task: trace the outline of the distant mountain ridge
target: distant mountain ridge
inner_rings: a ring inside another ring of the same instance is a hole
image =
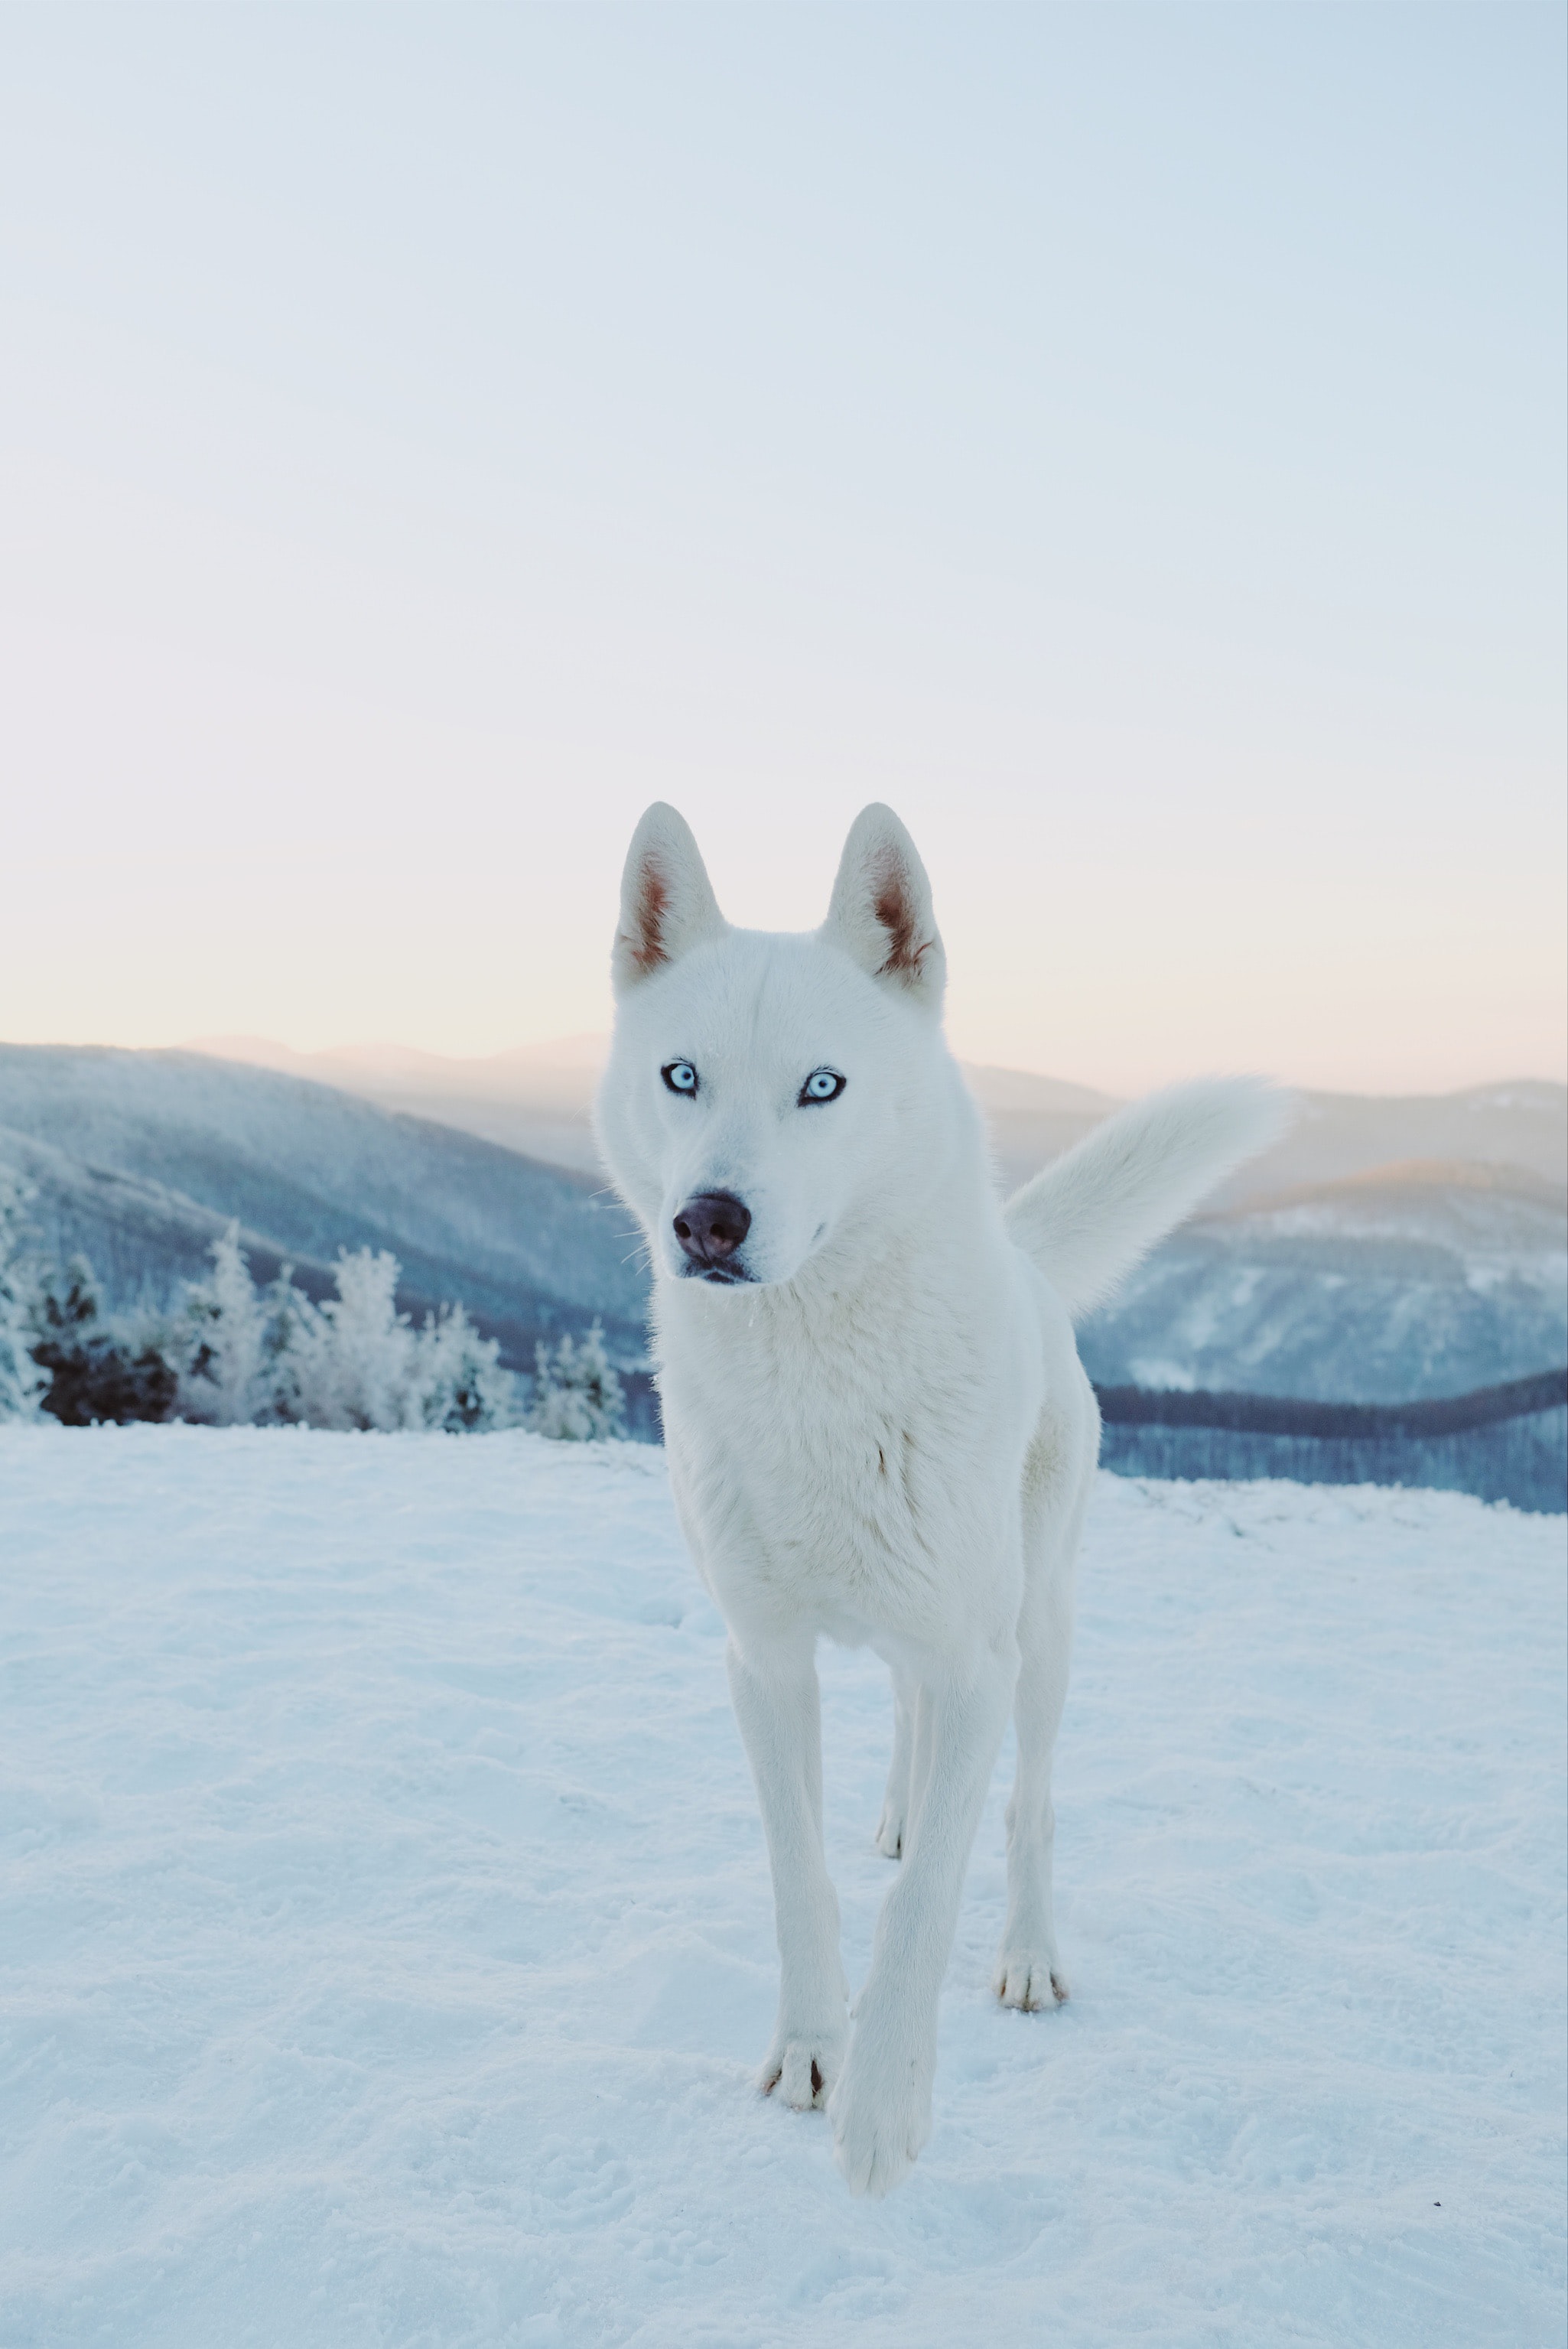
[[[384,1042],[301,1054],[264,1038],[206,1038],[186,1048],[331,1083],[395,1110],[450,1123],[503,1145],[603,1176],[588,1119],[608,1039],[582,1034],[481,1058],[449,1057]],[[1222,1196],[1229,1204],[1303,1185],[1333,1182],[1403,1160],[1513,1164],[1560,1186],[1568,1185],[1568,1087],[1522,1079],[1441,1095],[1379,1096],[1305,1092],[1297,1123],[1274,1149],[1237,1176]],[[1004,1188],[1014,1188],[1122,1103],[1112,1094],[1030,1072],[965,1063],[965,1077],[985,1113]]]
[[[184,1048],[191,1051],[285,1073],[358,1095],[389,1110],[452,1125],[506,1148],[604,1179],[589,1121],[592,1100],[608,1039],[586,1034],[480,1057],[444,1056],[387,1041],[302,1053],[266,1039],[249,1037],[201,1038]]]

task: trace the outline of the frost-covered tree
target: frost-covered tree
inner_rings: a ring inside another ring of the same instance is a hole
[[[293,1341],[292,1379],[302,1419],[324,1428],[391,1431],[423,1424],[416,1376],[416,1337],[407,1317],[397,1312],[394,1297],[400,1267],[390,1252],[341,1252],[335,1274],[338,1296],[301,1319]]]
[[[577,1341],[563,1335],[552,1358],[542,1342],[537,1345],[533,1398],[526,1423],[533,1432],[558,1440],[592,1441],[625,1436],[624,1400],[621,1381],[605,1351],[602,1328],[597,1319],[587,1334]]]
[[[37,1274],[25,1249],[26,1231],[25,1211],[29,1192],[9,1170],[0,1167],[0,1420],[36,1419],[48,1380],[34,1357],[39,1295]]]
[[[41,1276],[35,1319],[38,1334],[32,1355],[49,1381],[43,1408],[67,1424],[85,1425],[98,1422],[162,1421],[169,1416],[180,1386],[174,1342],[168,1333],[150,1324],[139,1329],[112,1321],[102,1313],[96,1278],[86,1257],[77,1254],[63,1270],[48,1267]]]
[[[500,1344],[479,1335],[460,1303],[428,1319],[416,1342],[415,1378],[422,1424],[449,1432],[485,1432],[511,1425],[514,1415],[514,1381],[500,1365]]]
[[[181,1415],[220,1425],[245,1423],[273,1415],[274,1398],[269,1380],[273,1316],[256,1290],[239,1244],[237,1220],[211,1247],[214,1272],[207,1282],[190,1285],[184,1297],[179,1404]]]
[[[500,1365],[499,1344],[480,1335],[461,1304],[439,1309],[418,1332],[395,1306],[400,1267],[389,1252],[342,1253],[336,1270],[337,1297],[318,1305],[294,1285],[291,1267],[258,1293],[233,1222],[211,1248],[211,1276],[187,1285],[179,1310],[157,1324],[111,1320],[103,1314],[91,1267],[79,1256],[62,1272],[46,1268],[34,1279],[19,1252],[21,1189],[0,1186],[0,1417],[14,1416],[44,1388],[44,1408],[68,1423],[179,1416],[214,1425],[303,1423],[325,1429],[483,1431],[513,1423],[515,1381]],[[9,1345],[14,1303],[20,1306],[20,1342]]]
[[[293,1267],[284,1266],[264,1295],[263,1309],[266,1317],[267,1339],[263,1378],[264,1400],[258,1416],[265,1423],[309,1423],[308,1402],[318,1387],[330,1385],[324,1360],[330,1338],[319,1308],[293,1284]]]

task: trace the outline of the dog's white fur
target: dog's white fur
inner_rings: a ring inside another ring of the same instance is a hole
[[[627,859],[614,960],[618,1017],[596,1114],[603,1154],[649,1241],[666,1446],[676,1506],[699,1572],[727,1621],[732,1697],[757,1785],[772,1869],[781,1973],[778,2023],[758,2081],[795,2107],[827,2104],[840,2164],[852,2189],[882,2193],[904,2175],[929,2135],[938,2001],[975,1830],[1010,1706],[1017,1723],[1018,1775],[1007,1814],[1009,1906],[993,1986],[1006,2006],[1034,2009],[1067,1997],[1051,1910],[1051,1755],[1067,1690],[1075,1555],[1099,1451],[1099,1414],[1071,1328],[1201,1196],[1278,1129],[1281,1096],[1251,1079],[1177,1087],[1112,1118],[1001,1207],[994,1194],[981,1120],[940,1032],[944,960],[922,861],[891,810],[867,807],[849,834],[826,923],[813,935],[772,936],[725,924],[691,833],[675,810],[656,804],[642,818]],[[823,1837],[816,1641],[872,1644],[892,1667],[894,1754],[876,1842],[903,1866],[882,1907],[851,2039]],[[673,1220],[696,1194],[743,1201],[751,1225],[734,1257],[714,1274],[684,1254]],[[838,1099],[800,1102],[803,1080],[821,1069],[847,1080]],[[697,1090],[676,1093],[660,1072],[686,1062]]]

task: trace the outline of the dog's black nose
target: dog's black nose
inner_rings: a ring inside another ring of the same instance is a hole
[[[723,1267],[744,1241],[752,1221],[749,1211],[741,1201],[727,1192],[707,1192],[692,1196],[675,1216],[673,1228],[684,1254],[695,1266],[704,1268]]]

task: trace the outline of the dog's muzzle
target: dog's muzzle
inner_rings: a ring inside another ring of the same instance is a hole
[[[706,1192],[693,1195],[673,1218],[673,1229],[684,1258],[682,1277],[702,1278],[719,1283],[743,1282],[750,1278],[736,1256],[751,1226],[751,1214],[743,1202],[727,1192]]]

